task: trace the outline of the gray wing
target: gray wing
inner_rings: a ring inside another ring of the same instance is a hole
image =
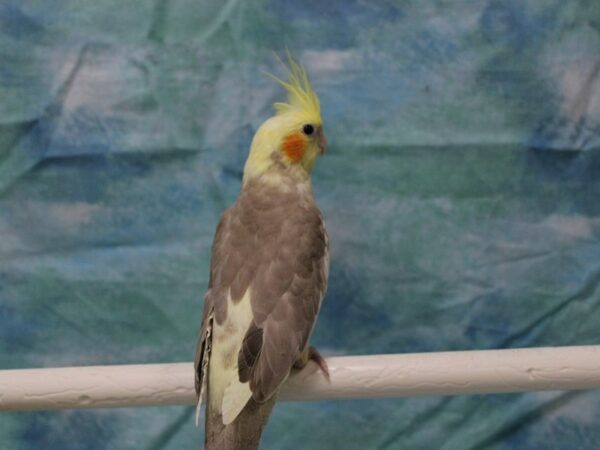
[[[238,356],[239,382],[249,381],[254,400],[261,402],[268,400],[289,375],[292,367],[306,347],[314,326],[327,285],[328,265],[327,236],[317,206],[310,208],[284,208],[286,216],[279,231],[272,234],[272,238],[263,250],[265,254],[257,268],[251,284],[251,301],[254,320],[247,332]]]

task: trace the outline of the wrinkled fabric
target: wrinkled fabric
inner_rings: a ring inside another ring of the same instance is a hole
[[[321,100],[329,148],[314,170],[314,189],[330,235],[331,255],[330,285],[312,341],[324,355],[392,353],[599,344],[600,275],[600,4],[596,1],[495,0],[446,2],[278,1],[78,2],[71,0],[43,2],[9,0],[0,3],[0,365],[2,369],[80,365],[192,361],[208,274],[210,247],[219,215],[238,195],[243,164],[253,133],[285,93],[262,71],[283,75],[272,52],[284,53],[287,46],[306,67]],[[283,403],[276,406],[263,440],[265,449],[600,449],[600,391],[358,401]],[[194,428],[191,407],[167,407],[1,414],[0,449],[163,449],[200,448],[203,432]]]

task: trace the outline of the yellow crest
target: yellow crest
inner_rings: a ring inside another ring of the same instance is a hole
[[[280,62],[289,72],[288,78],[287,82],[280,79],[270,74],[267,74],[285,88],[288,93],[288,102],[276,102],[273,105],[278,115],[293,111],[303,113],[310,117],[316,124],[320,125],[322,121],[320,111],[320,102],[308,79],[306,72],[292,57],[288,50],[288,67],[278,58]]]

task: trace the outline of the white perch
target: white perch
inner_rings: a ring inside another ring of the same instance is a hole
[[[302,371],[293,375],[285,385],[280,396],[280,400],[307,400],[403,397],[408,396],[453,395],[520,392],[546,390],[574,390],[600,388],[600,345],[545,348],[361,356],[333,357],[327,359],[331,376],[329,383],[312,363]],[[38,410],[163,405],[189,405],[195,402],[192,363],[76,367],[62,368],[9,370],[0,370],[0,411]]]

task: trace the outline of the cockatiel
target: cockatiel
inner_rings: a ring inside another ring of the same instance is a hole
[[[328,241],[321,214],[315,202],[311,188],[310,173],[318,156],[324,153],[327,145],[322,123],[319,99],[310,84],[305,70],[289,56],[289,76],[287,81],[276,80],[288,92],[288,102],[274,104],[276,114],[261,125],[254,136],[245,166],[241,191],[235,204],[223,213],[214,238],[208,291],[205,296],[203,318],[195,359],[195,386],[198,397],[197,417],[204,392],[206,391],[205,450],[257,449],[262,432],[274,404],[278,391],[294,367],[301,368],[313,359],[328,377],[327,366],[317,351],[308,344],[326,290],[329,264]]]

